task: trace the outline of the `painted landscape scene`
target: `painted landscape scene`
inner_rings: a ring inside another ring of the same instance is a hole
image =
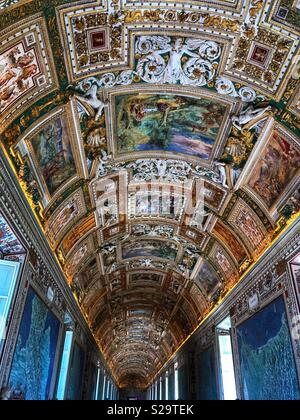
[[[221,282],[219,277],[218,275],[212,266],[206,261],[204,261],[199,273],[197,277],[196,276],[196,281],[200,286],[203,291],[208,295],[212,293]]]
[[[178,250],[177,246],[171,242],[159,241],[160,240],[150,241],[146,240],[144,241],[137,241],[130,243],[124,244],[122,251],[122,258],[127,259],[137,257],[153,257],[167,259],[171,260],[175,260],[177,255]]]
[[[67,129],[66,121],[59,117],[46,125],[31,141],[37,160],[39,166],[50,195],[51,195],[65,182],[71,178],[76,174],[76,168],[71,147],[70,136]]]
[[[300,150],[293,145],[277,133],[275,132],[254,169],[249,182],[249,186],[258,194],[267,206],[268,208],[272,207],[291,181],[299,171],[300,167]]]
[[[188,97],[172,95],[129,94],[116,97],[116,128],[118,153],[126,153],[136,151],[163,151],[191,155],[204,160],[209,160],[215,143],[219,134],[226,110],[226,106],[207,99],[197,99]]]

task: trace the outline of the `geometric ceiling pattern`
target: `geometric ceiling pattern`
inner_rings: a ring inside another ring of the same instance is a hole
[[[238,282],[243,274],[299,212],[300,139],[299,59],[300,2],[291,0],[263,1],[226,0],[177,2],[108,0],[75,2],[33,0],[29,1],[0,1],[0,126],[1,144],[35,213],[95,338],[121,386],[131,383],[144,387],[186,338]]]

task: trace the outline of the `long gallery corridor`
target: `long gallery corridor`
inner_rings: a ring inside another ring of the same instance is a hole
[[[0,400],[196,401],[201,400],[300,400],[300,0],[0,0]]]

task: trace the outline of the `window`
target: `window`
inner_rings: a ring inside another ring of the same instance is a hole
[[[106,380],[106,375],[104,372],[103,387],[102,400],[105,400],[106,391],[106,387],[107,385],[106,386],[107,378]]]
[[[115,388],[113,383],[111,384],[111,388],[110,399],[113,400],[114,400],[114,396]]]
[[[170,399],[167,397],[169,397],[168,392],[169,394],[169,381],[168,372],[166,372],[165,377],[165,400],[166,400]]]
[[[2,346],[1,345],[5,339],[7,322],[13,296],[20,267],[20,264],[16,262],[1,260],[0,263],[0,351]]]
[[[179,384],[178,367],[178,363],[175,363],[174,368],[174,398],[175,400],[179,400]]]
[[[163,391],[162,382],[162,378],[161,376],[159,380],[160,382],[160,391],[159,400],[163,400]]]
[[[63,351],[60,370],[59,379],[56,396],[57,400],[64,400],[66,384],[67,382],[69,364],[73,338],[73,331],[66,331]]]
[[[219,351],[220,359],[220,364],[221,378],[220,382],[221,393],[224,400],[236,400],[237,397],[236,392],[236,388],[234,368],[233,361],[232,346],[231,339],[231,321],[229,316],[218,325],[216,330],[217,334]]]
[[[99,394],[100,386],[101,374],[101,370],[100,366],[98,366],[97,373],[96,389],[95,394],[95,400],[99,400]]]
[[[107,381],[106,397],[105,399],[108,400],[110,399],[110,386],[111,384],[109,378]]]

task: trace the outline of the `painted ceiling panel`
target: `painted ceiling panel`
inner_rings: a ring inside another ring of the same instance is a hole
[[[14,168],[21,186],[65,275],[66,280],[121,387],[132,381],[143,388],[186,338],[222,300],[246,271],[299,212],[300,137],[299,74],[300,5],[296,0],[223,0],[178,2],[101,0],[97,1],[68,2],[63,0],[52,1],[0,1],[0,141]]]

